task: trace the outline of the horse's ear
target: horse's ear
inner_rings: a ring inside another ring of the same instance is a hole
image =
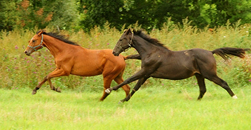
[[[37,35],[40,35],[44,33],[44,30],[40,30]]]
[[[132,32],[130,28],[127,30],[127,34],[133,33]]]

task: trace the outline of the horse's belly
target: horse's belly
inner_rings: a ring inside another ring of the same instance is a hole
[[[194,75],[195,74],[191,71],[177,71],[171,72],[173,71],[167,72],[158,72],[158,71],[154,73],[150,76],[156,78],[170,79],[173,80],[180,80],[188,78]]]
[[[81,76],[93,76],[102,74],[102,70],[97,69],[93,68],[89,68],[81,67],[83,68],[76,69],[72,69],[71,74]]]

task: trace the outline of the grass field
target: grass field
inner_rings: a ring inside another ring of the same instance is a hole
[[[65,130],[71,129],[88,130],[136,130],[134,129],[150,130],[157,129],[170,130],[174,129],[179,130],[195,130],[199,129],[208,130],[244,130],[251,129],[250,121],[251,119],[250,107],[251,101],[251,87],[246,87],[233,89],[239,99],[233,99],[228,95],[226,91],[221,88],[209,83],[207,92],[201,101],[197,101],[198,91],[198,87],[180,86],[173,88],[157,87],[157,86],[140,89],[130,101],[121,105],[117,102],[125,96],[123,91],[114,92],[103,102],[98,101],[102,92],[80,92],[76,90],[65,90],[61,93],[50,91],[48,87],[42,89],[35,95],[31,95],[31,89],[14,89],[12,90],[0,89],[0,124],[1,128],[6,130],[11,129],[15,130],[28,129],[34,130],[38,129],[45,130],[43,129],[52,130],[56,129]]]

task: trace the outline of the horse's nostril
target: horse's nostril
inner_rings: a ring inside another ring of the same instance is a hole
[[[29,56],[30,54],[29,55],[28,51],[25,51],[24,53]]]
[[[118,56],[118,54],[115,54],[117,53],[113,51],[113,55],[116,56]]]

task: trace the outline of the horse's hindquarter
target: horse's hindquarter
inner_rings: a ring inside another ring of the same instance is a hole
[[[200,72],[204,77],[205,75],[206,74],[215,75],[216,73],[216,61],[214,57],[212,52],[207,50],[199,49],[192,49],[192,50],[194,54],[195,59],[196,57],[196,62],[200,70]]]
[[[184,79],[190,77],[196,73],[198,73],[198,70],[195,62],[196,62],[192,52],[190,50],[187,50],[183,51],[173,51],[170,53],[165,55],[161,55],[162,59],[161,62],[162,62],[158,69],[150,76],[157,78],[162,78],[176,80]]]
[[[122,72],[123,70],[124,72],[125,66],[126,64],[123,56],[122,55],[116,56],[115,57],[112,53],[112,50],[108,49],[104,50],[103,51],[103,59],[106,59],[106,61],[107,62],[103,63],[103,74],[104,76],[111,75],[116,75],[116,76]]]

